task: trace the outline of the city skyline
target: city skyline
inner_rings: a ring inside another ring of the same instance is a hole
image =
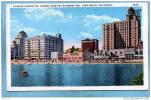
[[[109,23],[117,21],[124,20],[127,13],[127,11],[128,7],[121,7],[120,10],[118,6],[118,8],[113,7],[115,8],[69,8],[71,9],[65,8],[45,9],[38,9],[32,8],[22,9],[24,8],[18,9],[12,8],[11,11],[11,37],[12,41],[17,35],[19,31],[24,30],[28,35],[30,37],[38,35],[45,34],[53,35],[59,32],[60,33],[62,34],[62,38],[64,39],[64,49],[70,48],[70,47],[74,45],[76,47],[81,47],[81,40],[87,38],[94,39],[98,39],[99,41],[99,50],[102,46],[103,30],[102,25],[106,23]],[[115,13],[112,13],[114,9]],[[40,14],[40,15],[37,14],[41,13]],[[25,20],[27,21],[22,21]]]
[[[131,62],[133,59],[132,63],[133,62],[143,63],[142,58],[143,60],[143,43],[141,39],[141,26],[140,16],[133,7],[129,7],[127,11],[126,18],[123,20],[119,21],[115,21],[111,23],[107,23],[103,24],[103,43],[102,50],[100,49],[99,51],[99,40],[96,38],[90,39],[90,36],[88,39],[88,36],[84,37],[85,39],[81,40],[81,49],[79,44],[75,49],[75,45],[69,42],[69,49],[63,49],[65,44],[61,34],[59,33],[54,36],[47,34],[39,35],[31,37],[28,38],[27,33],[23,31],[20,31],[15,39],[12,43],[11,48],[11,55],[12,63],[16,63],[16,58],[17,59],[22,61],[18,61],[17,63],[34,63],[36,59],[36,64],[41,63],[93,63],[103,63],[110,62],[115,63],[120,62],[126,62],[124,63]],[[76,37],[70,39],[72,39],[72,40],[76,39]],[[70,36],[68,33],[66,36]],[[51,14],[53,13],[48,13]]]

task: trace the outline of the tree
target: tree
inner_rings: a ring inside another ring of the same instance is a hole
[[[140,73],[140,74],[133,79],[131,85],[143,85],[143,72]]]

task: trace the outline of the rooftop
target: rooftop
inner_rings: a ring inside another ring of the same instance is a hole
[[[97,40],[98,42],[98,39],[91,39],[87,38],[81,41],[96,41]]]

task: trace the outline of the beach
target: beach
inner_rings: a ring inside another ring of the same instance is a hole
[[[26,61],[28,60],[13,60],[12,59],[11,64],[143,64],[143,60],[141,59],[137,60],[132,60],[118,61],[97,61],[93,62],[95,61],[91,62],[87,62],[89,61],[83,62],[72,62],[58,61],[54,61],[54,62],[50,60],[42,60],[38,61],[34,60]]]

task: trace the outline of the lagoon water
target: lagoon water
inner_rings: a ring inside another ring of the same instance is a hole
[[[11,70],[11,80],[12,86],[98,86],[125,85],[130,85],[130,83],[133,79],[135,77],[143,70],[143,65],[141,64],[47,64],[35,64],[27,65],[29,64],[21,65],[13,65],[12,63]],[[25,77],[21,76],[20,73],[24,70],[28,71],[29,76]]]

